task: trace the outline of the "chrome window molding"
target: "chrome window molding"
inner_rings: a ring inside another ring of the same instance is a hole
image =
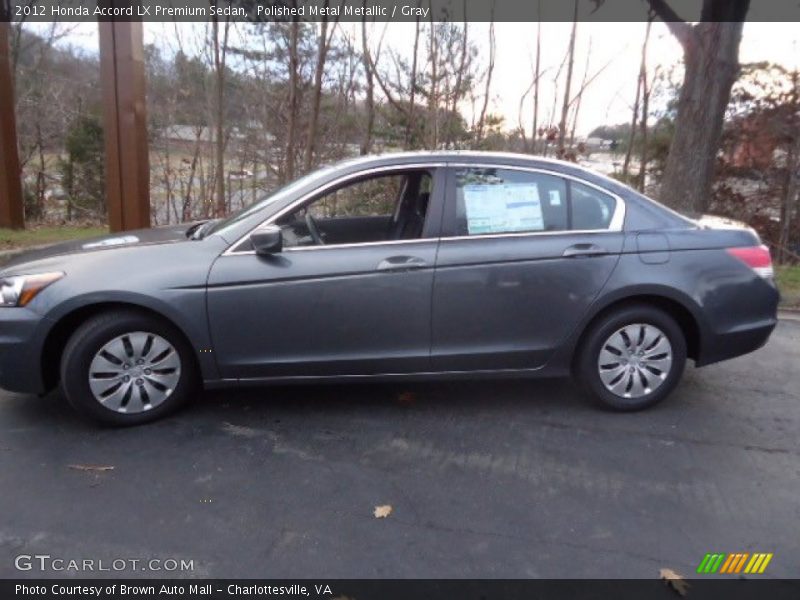
[[[282,251],[290,252],[390,245],[407,244],[441,241],[454,241],[560,235],[616,233],[623,230],[626,208],[624,200],[618,195],[600,186],[579,177],[544,168],[490,163],[480,163],[434,162],[391,165],[373,168],[342,176],[302,196],[286,207],[253,228],[226,249],[220,256],[255,255],[255,250],[234,250],[241,244],[258,228],[272,224],[277,220],[312,199],[339,185],[373,174],[390,171],[444,168],[466,168],[512,170],[538,173],[570,180],[594,189],[615,199],[614,213],[608,227],[604,229],[515,232],[401,240],[392,240],[357,243],[286,247]]]
[[[314,245],[310,246],[294,246],[285,248],[283,252],[298,252],[314,250],[324,250],[345,248],[366,247],[409,244],[432,243],[438,243],[439,238],[417,238],[413,239],[376,241],[372,242],[334,244],[318,246]],[[244,252],[238,252],[235,254],[240,254]]]
[[[592,229],[588,230],[570,230],[548,231],[507,232],[507,233],[486,234],[464,235],[445,237],[440,238],[440,242],[492,239],[508,238],[531,237],[582,234],[596,234],[600,235],[614,233],[619,233],[619,231],[610,229]]]

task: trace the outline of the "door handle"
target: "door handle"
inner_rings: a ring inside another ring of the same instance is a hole
[[[394,256],[383,260],[378,264],[377,269],[379,271],[405,271],[415,269],[423,268],[427,266],[426,261],[418,257],[410,256]]]
[[[589,243],[582,243],[570,246],[563,251],[562,256],[567,258],[599,256],[609,254],[608,250],[598,245]]]

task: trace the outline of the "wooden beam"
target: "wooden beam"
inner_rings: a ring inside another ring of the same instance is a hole
[[[24,228],[24,215],[21,180],[17,141],[14,94],[9,45],[9,22],[0,21],[0,227],[19,229]]]
[[[119,231],[150,227],[149,166],[146,113],[145,81],[142,22],[103,21],[99,23],[101,86],[103,91],[106,193],[110,231]]]

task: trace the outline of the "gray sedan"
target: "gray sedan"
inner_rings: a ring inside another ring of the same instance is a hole
[[[71,404],[84,414],[109,424],[136,424],[162,417],[188,400],[197,388],[296,382],[327,382],[472,377],[535,377],[576,375],[594,401],[609,409],[636,411],[664,399],[679,382],[687,357],[701,366],[753,351],[766,342],[775,325],[778,299],[769,252],[751,229],[716,229],[684,217],[619,183],[570,164],[513,154],[439,152],[396,154],[350,160],[312,172],[228,219],[131,232],[90,241],[63,244],[21,255],[0,272],[0,387],[40,394],[60,384]]]

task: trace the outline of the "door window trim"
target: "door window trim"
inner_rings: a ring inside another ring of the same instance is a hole
[[[449,184],[452,175],[454,177],[456,170],[473,168],[478,169],[492,169],[521,171],[541,174],[573,181],[594,189],[614,199],[615,203],[614,212],[608,226],[602,229],[569,229],[554,231],[539,231],[492,233],[468,235],[440,235],[441,242],[480,239],[513,238],[521,237],[584,234],[618,233],[623,231],[626,209],[625,201],[618,195],[600,186],[579,177],[544,168],[513,165],[504,165],[493,163],[464,163],[452,162],[447,165],[448,174],[447,179]],[[455,215],[455,190],[453,185],[453,190],[448,189],[445,198],[445,213],[443,217],[443,226],[448,225],[453,226]],[[571,186],[567,185],[568,201],[571,201]]]
[[[446,171],[447,163],[443,162],[433,163],[415,163],[381,166],[341,176],[303,195],[254,227],[229,246],[220,256],[229,256],[252,255],[256,254],[255,250],[236,250],[240,245],[245,242],[254,231],[261,227],[275,223],[278,219],[336,187],[375,175],[397,171],[441,170],[444,175],[441,179],[446,183]],[[369,242],[287,247],[282,252],[288,252],[333,249],[369,246],[390,245],[429,242],[437,242],[439,238],[439,231],[436,236],[429,238],[417,238],[405,240],[386,240]],[[430,212],[430,208],[433,204],[432,197],[426,217],[426,225]],[[443,197],[447,190],[442,190]],[[433,173],[434,178],[438,173]]]

